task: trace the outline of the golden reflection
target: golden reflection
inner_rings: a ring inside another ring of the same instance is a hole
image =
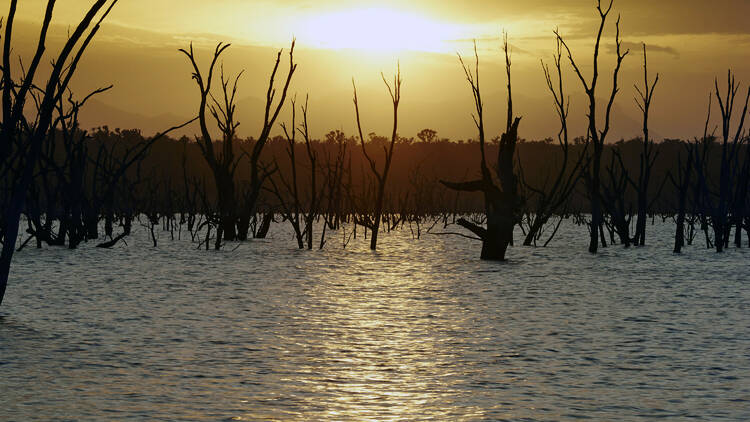
[[[318,304],[308,310],[311,327],[319,327],[318,338],[309,340],[316,349],[305,367],[300,369],[303,378],[308,378],[315,390],[330,398],[326,403],[310,403],[319,406],[320,419],[343,419],[380,421],[432,417],[440,419],[459,414],[464,418],[482,417],[482,410],[461,408],[458,413],[454,402],[460,393],[453,388],[455,364],[462,358],[447,344],[457,341],[456,333],[465,333],[468,327],[446,326],[445,321],[455,321],[461,307],[450,298],[447,280],[434,278],[430,271],[420,268],[429,264],[422,262],[383,262],[382,258],[369,253],[355,255],[347,276],[338,271],[321,277],[318,285],[310,291],[311,303]],[[384,265],[389,266],[387,271],[381,270]]]

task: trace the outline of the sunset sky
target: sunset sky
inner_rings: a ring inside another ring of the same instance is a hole
[[[400,60],[404,83],[401,134],[408,137],[428,126],[453,139],[474,137],[471,96],[455,53],[470,54],[471,40],[478,39],[482,64],[483,90],[490,133],[499,131],[503,121],[505,96],[499,37],[503,30],[508,31],[513,48],[516,112],[524,117],[520,136],[534,140],[556,134],[555,114],[545,86],[539,59],[550,60],[554,43],[552,30],[558,26],[587,73],[590,69],[592,47],[598,19],[594,1],[527,0],[522,2],[497,0],[440,1],[294,0],[254,1],[232,0],[122,0],[116,7],[86,57],[73,88],[80,94],[111,82],[116,88],[97,98],[82,118],[84,125],[137,126],[149,133],[195,115],[198,100],[187,61],[176,50],[194,41],[204,65],[210,58],[209,48],[220,40],[234,43],[224,56],[228,73],[246,72],[240,84],[238,111],[242,136],[258,135],[264,91],[277,48],[288,48],[292,36],[297,37],[299,67],[292,89],[300,96],[310,93],[312,131],[318,136],[334,128],[353,133],[354,119],[351,97],[351,78],[355,78],[360,88],[364,130],[386,133],[389,126],[389,99],[379,73],[391,74]],[[715,76],[723,77],[730,66],[742,81],[750,83],[750,30],[746,24],[750,3],[744,1],[662,0],[618,0],[608,29],[600,62],[607,73],[614,63],[612,46],[616,13],[621,13],[623,40],[632,53],[625,60],[613,125],[614,137],[636,137],[640,130],[638,111],[633,100],[633,83],[642,83],[640,42],[648,43],[650,71],[662,74],[653,105],[652,130],[656,137],[696,137],[702,130],[707,98]],[[17,53],[26,57],[34,42],[45,0],[23,0],[15,32]],[[86,0],[59,0],[56,12],[56,29],[48,51],[55,51],[69,25],[77,21],[91,2]],[[576,135],[583,134],[586,105],[581,87],[566,63],[567,89],[572,98],[571,125]],[[601,86],[603,96],[611,78],[608,73]],[[0,12],[7,14],[7,1]]]

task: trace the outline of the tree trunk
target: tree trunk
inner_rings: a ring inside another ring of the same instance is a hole
[[[487,229],[483,237],[483,241],[481,255],[482,260],[504,261],[508,245],[513,241],[513,229],[515,225],[513,218],[509,218],[508,213],[513,211],[509,204],[502,203],[497,199],[492,200],[488,198],[489,205],[487,211]]]
[[[647,223],[647,193],[643,187],[644,191],[638,192],[638,209],[636,225],[636,232],[634,237],[633,242],[635,246],[644,246],[645,244],[646,229]]]
[[[373,224],[371,228],[372,232],[370,247],[371,250],[376,250],[377,246],[378,237],[380,222],[381,224],[383,206],[385,185],[385,179],[383,179],[380,184],[378,193],[376,206],[375,213],[373,219]]]
[[[248,238],[249,229],[250,225],[250,216],[244,213],[244,215],[240,215],[237,220],[237,233],[236,233],[238,241],[246,241]]]
[[[268,213],[264,214],[261,224],[258,228],[254,238],[264,239],[267,235],[270,228],[271,221],[273,220],[273,213]]]
[[[18,233],[18,223],[14,224],[7,224],[6,228],[4,241],[0,255],[0,305],[2,305],[3,298],[7,287],[7,283],[9,276],[11,262],[13,254],[15,250],[16,240]]]
[[[685,217],[685,208],[684,199],[681,194],[680,203],[680,209],[679,209],[676,221],[677,226],[675,236],[675,244],[673,252],[676,253],[681,253],[681,250],[685,243],[684,236],[685,231],[684,227]]]

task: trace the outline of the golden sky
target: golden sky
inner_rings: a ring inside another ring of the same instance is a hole
[[[478,40],[482,64],[483,86],[490,131],[498,131],[504,124],[504,74],[500,65],[499,34],[505,29],[509,34],[514,54],[514,89],[517,113],[525,117],[520,130],[525,138],[542,138],[556,133],[554,112],[545,87],[539,59],[550,59],[554,42],[552,30],[558,26],[587,72],[598,18],[592,0],[470,0],[455,2],[428,0],[399,1],[383,0],[210,0],[120,0],[88,54],[73,87],[81,93],[112,82],[116,88],[98,98],[82,119],[87,125],[138,126],[151,132],[194,114],[198,102],[187,62],[176,50],[194,40],[204,61],[210,59],[208,48],[220,40],[233,42],[225,57],[228,72],[246,71],[240,85],[238,110],[242,135],[256,135],[261,115],[263,93],[276,48],[287,48],[292,37],[297,36],[299,69],[292,88],[301,96],[310,93],[312,126],[316,136],[335,128],[352,133],[354,126],[351,98],[351,77],[360,85],[364,130],[386,133],[389,125],[389,98],[380,78],[380,71],[391,74],[400,60],[404,82],[401,134],[409,137],[427,126],[450,138],[474,137],[471,96],[454,53],[469,54],[473,38]],[[715,76],[723,76],[731,66],[742,80],[750,84],[750,33],[745,18],[750,15],[750,2],[739,0],[617,0],[614,13],[621,13],[624,44],[633,50],[625,60],[613,128],[616,137],[631,137],[639,134],[638,110],[633,100],[633,83],[641,83],[641,41],[650,45],[650,71],[662,73],[653,106],[652,131],[657,137],[692,137],[700,134],[708,94]],[[15,34],[17,54],[29,54],[46,0],[22,0]],[[55,35],[49,46],[52,52],[65,35],[66,26],[76,22],[91,2],[86,0],[57,0]],[[571,125],[575,131],[584,131],[585,102],[580,85],[566,66],[568,89],[572,99]],[[610,24],[601,59],[604,73],[614,64]],[[7,0],[0,1],[0,15],[7,13]]]

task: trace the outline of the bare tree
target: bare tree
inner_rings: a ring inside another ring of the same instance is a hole
[[[393,124],[391,137],[388,147],[384,146],[384,163],[382,171],[378,170],[376,161],[371,157],[366,148],[362,130],[356,86],[353,79],[354,98],[354,102],[358,133],[360,142],[364,156],[369,164],[371,172],[375,176],[377,184],[377,191],[375,199],[375,206],[374,213],[370,219],[366,224],[372,233],[370,247],[374,251],[377,247],[378,234],[383,212],[383,206],[388,175],[391,167],[395,143],[398,137],[397,131],[398,127],[398,109],[401,96],[401,84],[400,65],[399,65],[392,85],[388,82],[383,74],[381,74],[383,81],[387,87],[392,100],[393,108]]]
[[[649,187],[651,180],[651,173],[655,162],[658,157],[658,151],[654,151],[653,142],[649,137],[649,113],[654,91],[659,80],[658,72],[653,82],[649,82],[646,43],[643,43],[643,57],[644,85],[642,89],[634,85],[639,97],[634,100],[642,113],[643,119],[643,149],[640,156],[639,178],[637,184],[634,184],[638,194],[636,229],[635,235],[632,242],[637,246],[641,246],[645,245],[646,232],[646,222],[650,208],[649,199]]]
[[[678,191],[678,200],[676,222],[675,243],[673,253],[680,253],[685,243],[685,224],[687,209],[688,194],[690,189],[693,165],[693,157],[695,148],[694,144],[690,143],[687,146],[687,157],[683,166],[682,154],[678,158],[678,169],[679,173],[676,180],[670,173],[669,177],[675,187]]]
[[[601,160],[606,138],[609,132],[612,107],[618,91],[618,77],[622,62],[629,51],[622,52],[622,43],[620,38],[619,15],[616,24],[616,33],[615,40],[617,61],[613,74],[613,84],[606,110],[603,130],[597,120],[596,90],[599,77],[599,56],[601,41],[607,18],[612,9],[614,0],[610,0],[609,6],[603,10],[601,0],[597,0],[597,9],[600,19],[600,23],[596,38],[593,57],[593,74],[590,81],[586,80],[573,57],[570,49],[558,31],[554,32],[566,50],[568,58],[586,93],[589,101],[587,142],[594,146],[590,149],[591,157],[584,170],[584,180],[587,185],[590,200],[592,219],[591,217],[589,252],[596,253],[599,245],[598,236],[603,220],[601,186]]]
[[[35,53],[29,66],[19,78],[15,77],[10,62],[13,51],[12,35],[18,0],[11,0],[4,28],[1,87],[2,121],[0,128],[0,174],[3,181],[2,202],[3,215],[0,224],[0,237],[3,243],[0,258],[0,304],[5,293],[21,215],[24,209],[25,201],[44,142],[48,137],[56,101],[64,95],[85,51],[100,28],[102,22],[116,4],[117,0],[96,0],[72,32],[52,63],[52,69],[42,92],[39,108],[34,121],[30,122],[24,115],[24,108],[36,78],[38,69],[46,49],[46,41],[56,1],[48,0]]]
[[[747,115],[748,103],[750,99],[750,85],[748,88],[739,122],[733,136],[731,125],[736,98],[740,85],[730,70],[727,74],[727,86],[723,98],[718,83],[718,79],[715,79],[715,94],[720,107],[722,127],[722,135],[719,192],[716,204],[712,206],[712,223],[714,231],[714,241],[717,251],[721,253],[728,244],[731,227],[729,216],[732,204],[733,197],[732,185],[735,178],[733,173],[737,171],[737,158],[740,146],[743,142],[743,134],[745,119]],[[741,232],[741,222],[736,229]]]
[[[318,186],[318,154],[313,150],[311,138],[309,131],[308,114],[309,107],[308,102],[309,97],[306,96],[305,103],[302,107],[302,121],[297,129],[303,137],[310,167],[310,195],[305,216],[305,227],[304,231],[308,249],[312,249],[314,235],[313,231],[315,222],[320,211],[325,183]],[[321,244],[324,244],[324,233],[322,233]]]
[[[320,196],[320,201],[325,197],[326,207],[324,215],[325,223],[322,230],[319,247],[324,248],[327,229],[338,230],[349,212],[351,204],[351,153],[348,149],[348,142],[344,133],[337,130],[326,133],[326,144],[328,153],[326,157],[324,182],[321,189],[324,194]]]
[[[237,84],[242,72],[235,78],[231,88],[222,68],[221,72],[222,102],[218,101],[213,97],[211,89],[215,68],[220,56],[231,45],[219,43],[215,49],[207,75],[203,76],[197,63],[192,43],[189,50],[179,49],[189,59],[193,69],[193,77],[200,91],[200,101],[198,116],[201,133],[197,140],[200,149],[214,176],[218,198],[218,211],[219,215],[215,248],[220,249],[223,240],[246,240],[250,218],[254,214],[257,200],[262,186],[270,172],[261,170],[260,156],[269,138],[271,130],[284,104],[292,77],[296,69],[293,56],[295,43],[293,40],[290,51],[290,66],[283,88],[281,97],[274,108],[273,103],[276,95],[275,78],[280,64],[282,51],[277,52],[276,62],[270,77],[266,100],[263,128],[249,155],[251,172],[250,187],[243,197],[245,203],[238,207],[238,198],[236,194],[235,174],[244,154],[237,156],[234,149],[237,128],[240,124],[234,119]],[[207,116],[210,112],[222,134],[222,149],[218,151],[208,128]],[[209,105],[209,96],[213,103]]]
[[[616,232],[620,240],[620,244],[627,248],[632,244],[632,240],[630,236],[630,225],[632,218],[632,204],[628,203],[627,196],[628,187],[632,182],[628,169],[624,164],[621,153],[618,149],[620,145],[612,146],[610,161],[605,170],[607,176],[601,185],[602,205],[608,216],[604,221],[610,233],[610,238],[613,245],[615,243],[614,236]]]
[[[564,90],[562,67],[562,45],[560,39],[556,37],[556,50],[553,57],[555,69],[555,82],[548,65],[541,61],[548,89],[552,95],[556,113],[560,122],[560,129],[557,135],[558,144],[562,153],[562,159],[553,182],[549,183],[549,177],[541,187],[534,187],[524,181],[523,172],[520,173],[524,186],[536,195],[535,207],[529,215],[524,246],[529,246],[536,243],[550,219],[556,214],[564,213],[564,209],[574,190],[580,177],[580,169],[585,162],[587,145],[578,152],[578,157],[571,163],[571,150],[569,142],[568,120],[570,101]],[[561,215],[552,233],[545,242],[544,247],[551,241],[560,225],[563,219]]]
[[[298,173],[296,153],[296,98],[292,98],[291,103],[292,114],[291,121],[291,131],[287,128],[286,124],[280,123],[287,141],[287,153],[290,163],[291,170],[290,181],[283,174],[279,174],[278,178],[284,189],[283,191],[272,177],[270,181],[272,187],[270,190],[277,198],[281,207],[283,218],[288,221],[293,228],[299,249],[303,249],[305,240],[303,230],[301,224],[301,216],[304,212],[298,182]]]
[[[221,69],[221,82],[224,104],[219,103],[212,95],[211,88],[215,67],[221,55],[230,45],[223,45],[219,43],[216,47],[207,77],[202,75],[196,61],[192,42],[188,51],[183,49],[178,50],[187,56],[193,67],[193,78],[198,86],[201,94],[201,98],[198,115],[201,133],[200,137],[196,139],[202,154],[213,174],[217,192],[218,206],[218,215],[217,236],[215,248],[220,249],[222,240],[236,240],[236,211],[235,180],[234,175],[242,157],[236,157],[233,146],[236,135],[236,130],[239,125],[234,119],[235,106],[234,102],[239,78],[241,73],[235,78],[230,95],[228,81],[225,79],[223,65]],[[217,151],[208,128],[207,119],[208,112],[213,116],[222,135],[222,151]],[[214,105],[209,104],[209,98],[213,100]]]
[[[744,156],[742,160],[742,165],[734,164],[740,167],[735,173],[739,172],[735,179],[732,206],[733,225],[735,225],[735,236],[734,243],[737,248],[742,248],[742,232],[744,227],[749,236],[748,242],[750,242],[750,224],[748,209],[748,199],[750,188],[750,148],[745,142],[744,151]],[[740,154],[741,150],[736,153]]]
[[[80,110],[89,99],[110,89],[111,86],[95,90],[81,101],[74,100],[73,93],[69,91],[66,98],[60,97],[55,106],[55,116],[39,160],[39,176],[33,182],[28,196],[26,214],[30,223],[35,226],[33,230],[26,230],[38,239],[38,246],[42,240],[52,245],[64,245],[67,236],[69,249],[74,249],[83,241],[98,238],[99,209],[96,192],[92,189],[88,192],[87,186],[95,184],[93,180],[88,180],[89,173],[98,174],[97,169],[89,172],[89,153],[87,144],[90,139],[90,135],[79,127],[78,118]],[[46,222],[42,225],[38,207],[28,206],[41,198],[35,191],[46,191],[47,212],[45,216]],[[53,218],[59,220],[59,230],[56,236],[50,232]],[[61,143],[62,151],[58,152],[57,148]]]
[[[476,112],[473,118],[479,133],[480,165],[481,179],[467,182],[454,182],[440,181],[447,187],[458,191],[483,192],[485,200],[486,228],[476,223],[462,218],[456,223],[476,234],[482,242],[481,260],[505,260],[505,254],[508,246],[513,240],[513,229],[520,221],[522,200],[518,191],[518,178],[514,171],[515,148],[518,140],[518,128],[521,118],[513,115],[511,80],[511,64],[509,46],[506,35],[504,44],[508,97],[508,109],[506,130],[500,137],[496,169],[496,175],[500,182],[500,187],[496,185],[487,163],[485,147],[485,131],[479,72],[479,59],[475,42],[474,49],[476,62],[474,72],[466,65],[459,54],[459,58],[473,94]]]
[[[702,148],[695,150],[695,166],[697,181],[695,185],[695,201],[700,212],[701,225],[705,235],[707,247],[715,247],[717,252],[722,252],[728,245],[732,222],[730,218],[730,212],[742,214],[742,212],[733,206],[739,192],[735,192],[733,188],[739,168],[738,158],[740,147],[744,142],[743,137],[743,131],[750,93],[750,86],[744,101],[744,106],[734,135],[732,135],[732,121],[734,114],[734,108],[740,86],[735,80],[734,74],[729,70],[727,74],[727,82],[726,91],[722,94],[716,78],[713,94],[717,99],[720,107],[722,130],[718,187],[714,187],[716,182],[711,180],[710,167],[710,153],[716,137],[707,135],[708,123],[710,116],[711,95],[709,95],[709,116],[707,120],[703,138],[698,145]],[[714,233],[712,241],[709,235],[709,224],[712,228]],[[737,230],[742,230],[740,225]]]
[[[270,133],[287,97],[288,90],[297,67],[294,61],[295,40],[293,40],[289,51],[289,66],[278,103],[274,107],[277,91],[275,84],[275,79],[280,65],[282,50],[277,53],[275,64],[269,79],[269,83],[266,95],[266,101],[264,114],[263,127],[249,154],[250,166],[250,180],[248,189],[243,194],[244,201],[241,214],[238,221],[240,240],[245,240],[247,236],[247,230],[250,218],[256,215],[258,198],[264,183],[275,170],[266,168],[261,161],[261,154],[270,137]],[[260,231],[256,231],[256,236],[260,233],[265,237],[273,217],[273,213],[265,213]]]

